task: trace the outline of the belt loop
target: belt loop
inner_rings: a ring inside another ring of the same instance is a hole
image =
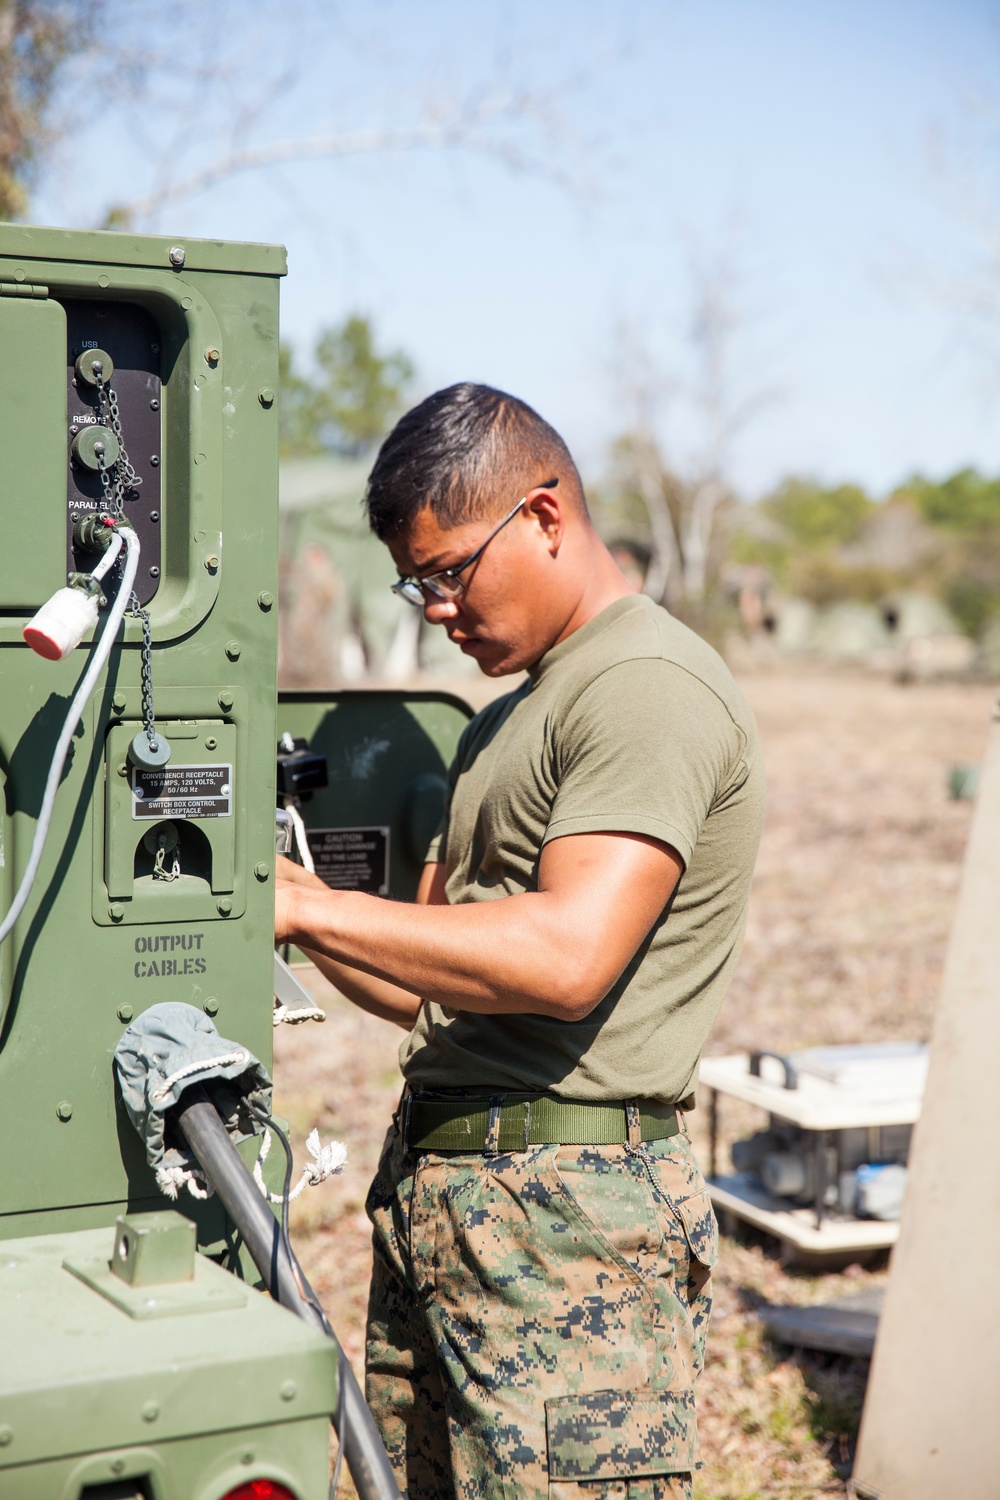
[[[523,1106],[524,1110],[524,1148],[527,1152],[531,1143],[530,1137],[531,1127],[531,1111],[532,1107],[530,1099],[526,1099]]]
[[[625,1100],[625,1109],[628,1132],[628,1146],[633,1149],[638,1148],[643,1144],[639,1108],[635,1099]]]
[[[411,1114],[413,1101],[413,1090],[407,1089],[404,1106],[404,1110],[402,1132],[402,1141],[404,1153],[409,1150],[409,1138]]]
[[[489,1157],[500,1154],[499,1140],[502,1104],[502,1097],[495,1096],[490,1099],[489,1104],[486,1135],[484,1146],[484,1155]]]

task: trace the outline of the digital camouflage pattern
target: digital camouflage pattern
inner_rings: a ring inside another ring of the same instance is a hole
[[[374,1227],[375,1264],[369,1313],[367,1395],[403,1491],[413,1500],[512,1500],[544,1495],[553,1500],[691,1500],[691,1471],[699,1464],[692,1392],[701,1369],[711,1303],[710,1272],[717,1256],[717,1229],[704,1183],[685,1134],[642,1147],[542,1146],[500,1155],[403,1152],[396,1128],[391,1131],[367,1205]]]

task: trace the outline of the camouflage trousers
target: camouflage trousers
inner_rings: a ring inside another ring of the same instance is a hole
[[[717,1229],[704,1183],[685,1134],[649,1144],[638,1153],[623,1146],[540,1146],[501,1155],[404,1152],[395,1126],[390,1132],[367,1204],[374,1229],[374,1270],[369,1308],[366,1393],[402,1490],[411,1500],[507,1500],[691,1500],[692,1470],[699,1466],[694,1402],[711,1305],[710,1271],[717,1257]]]

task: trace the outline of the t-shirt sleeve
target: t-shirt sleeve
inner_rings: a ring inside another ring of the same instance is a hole
[[[705,684],[672,663],[652,657],[623,662],[608,669],[585,688],[568,711],[560,738],[558,757],[559,783],[543,843],[572,834],[607,832],[639,833],[671,845],[688,865],[704,822],[717,801],[739,775],[745,746],[743,735],[718,697]]]

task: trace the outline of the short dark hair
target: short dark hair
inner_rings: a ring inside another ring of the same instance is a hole
[[[561,493],[585,505],[580,475],[565,443],[556,431],[522,400],[486,385],[462,382],[434,393],[404,415],[382,443],[370,475],[365,498],[371,530],[384,542],[406,529],[420,510],[429,508],[443,526],[451,526],[497,514],[528,490],[558,476]]]

